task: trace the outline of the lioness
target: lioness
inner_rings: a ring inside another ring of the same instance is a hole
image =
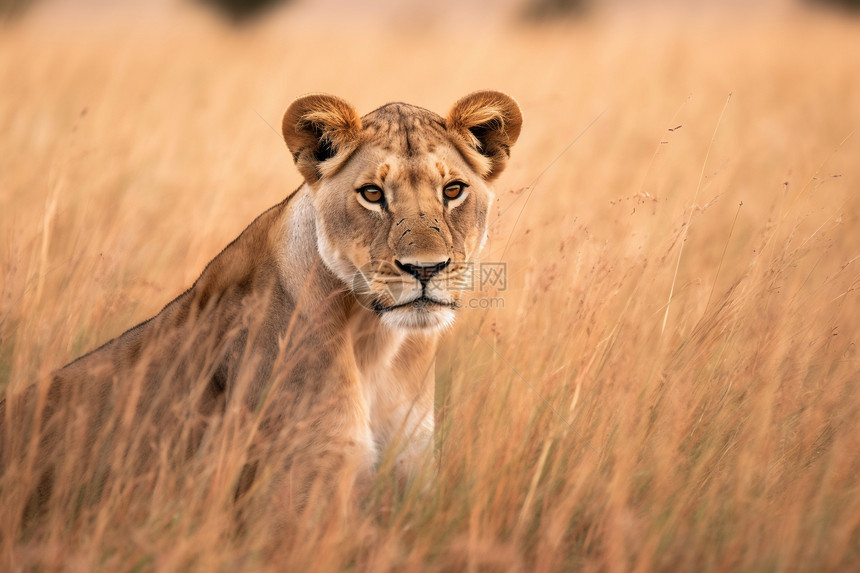
[[[91,423],[83,442],[94,445],[106,441],[104,425],[150,428],[156,434],[137,440],[135,454],[145,461],[158,449],[158,431],[171,425],[204,420],[238,402],[257,416],[264,433],[290,432],[295,439],[289,458],[280,462],[289,473],[295,497],[315,477],[338,468],[352,468],[355,477],[371,475],[384,450],[397,441],[396,470],[408,479],[431,444],[434,425],[434,362],[439,334],[452,324],[471,261],[486,239],[492,182],[503,171],[523,122],[516,101],[501,93],[482,90],[458,100],[445,118],[413,105],[392,102],[360,118],[351,105],[335,96],[316,94],[296,99],[283,117],[283,137],[305,182],[282,202],[263,213],[209,263],[194,285],[153,317],[56,372],[28,419],[4,413],[5,422],[39,429],[45,460],[63,449],[64,424],[55,420],[62,399],[75,396]]]

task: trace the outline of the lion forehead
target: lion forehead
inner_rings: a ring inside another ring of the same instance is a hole
[[[442,117],[426,109],[403,103],[390,103],[362,117],[362,136],[366,145],[376,147],[390,154],[406,158],[431,154],[435,152],[439,146],[448,144],[449,140],[445,122]]]

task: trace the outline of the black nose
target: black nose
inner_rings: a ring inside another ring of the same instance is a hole
[[[399,260],[395,260],[396,265],[400,270],[413,276],[417,279],[424,285],[437,273],[449,265],[450,259],[443,262],[434,264],[402,264]]]

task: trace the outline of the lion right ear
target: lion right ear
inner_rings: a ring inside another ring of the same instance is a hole
[[[308,183],[316,183],[321,177],[334,171],[356,148],[361,128],[361,121],[355,109],[347,102],[334,96],[323,94],[311,94],[297,99],[288,107],[283,118],[282,129],[283,136],[298,169]]]

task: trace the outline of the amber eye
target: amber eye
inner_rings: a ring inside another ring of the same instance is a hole
[[[361,195],[363,199],[369,203],[375,204],[382,203],[384,196],[382,190],[378,187],[372,185],[368,185],[357,190]]]
[[[443,196],[448,200],[454,200],[460,197],[463,193],[466,187],[466,184],[458,181],[459,182],[453,182],[444,187],[443,192]]]

